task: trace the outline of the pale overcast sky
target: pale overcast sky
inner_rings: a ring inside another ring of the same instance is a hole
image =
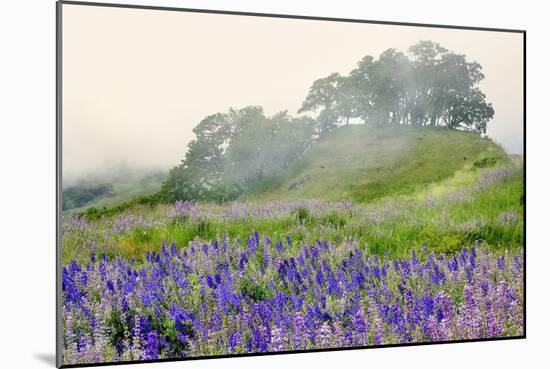
[[[494,107],[495,115],[488,127],[489,136],[511,153],[521,153],[523,149],[523,36],[518,33],[494,32],[271,18],[67,5],[63,6],[63,169],[65,178],[78,176],[100,169],[107,163],[114,164],[122,162],[141,167],[172,167],[184,157],[187,144],[193,137],[192,129],[205,115],[251,105],[262,105],[268,115],[285,109],[295,114],[313,81],[334,72],[346,74],[367,54],[377,56],[387,48],[396,48],[403,51],[420,40],[432,40],[455,52],[465,54],[468,60],[480,62],[486,77],[480,87]]]

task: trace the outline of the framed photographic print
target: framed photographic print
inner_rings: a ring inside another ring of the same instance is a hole
[[[353,349],[525,338],[525,31],[328,18],[64,1],[57,2],[57,194],[57,364],[63,367]]]

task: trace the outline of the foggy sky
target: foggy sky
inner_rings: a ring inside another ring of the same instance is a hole
[[[268,115],[285,109],[295,116],[313,81],[334,72],[346,74],[367,54],[377,57],[384,49],[395,48],[403,51],[420,40],[432,40],[452,51],[466,55],[468,60],[480,62],[486,77],[480,86],[495,109],[495,116],[488,126],[488,135],[511,153],[521,153],[523,149],[523,79],[522,34],[493,32],[269,18],[68,5],[63,5],[63,178],[74,178],[121,162],[141,168],[172,167],[184,158],[187,144],[194,136],[191,129],[207,115],[250,105],[262,105]]]

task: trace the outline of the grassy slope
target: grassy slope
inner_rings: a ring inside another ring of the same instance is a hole
[[[368,248],[371,253],[383,255],[387,252],[393,257],[402,257],[410,254],[412,249],[419,250],[424,243],[429,250],[446,253],[456,252],[464,246],[471,247],[476,239],[498,253],[522,247],[524,241],[523,226],[523,165],[514,161],[512,174],[486,187],[471,190],[488,173],[501,171],[503,167],[486,169],[464,168],[441,182],[432,184],[417,192],[406,195],[388,197],[369,203],[359,203],[349,212],[328,212],[317,216],[309,215],[304,219],[298,219],[295,213],[272,219],[256,217],[241,219],[219,219],[215,217],[173,222],[163,216],[171,207],[165,206],[153,209],[145,206],[134,208],[125,214],[141,215],[162,221],[151,226],[138,227],[118,235],[112,234],[104,244],[102,237],[110,232],[112,220],[106,219],[107,225],[97,224],[86,238],[95,240],[99,246],[98,251],[113,256],[136,257],[139,261],[146,251],[159,250],[163,242],[174,243],[181,247],[194,240],[221,240],[226,235],[232,239],[249,237],[255,230],[264,235],[268,235],[275,241],[289,235],[296,241],[303,241],[313,245],[318,238],[338,243],[351,236],[357,244]],[[63,260],[86,259],[89,251],[82,247],[84,237],[78,232],[64,236]]]
[[[523,161],[521,157],[510,159],[500,148],[489,140],[472,134],[442,129],[413,129],[400,127],[377,129],[361,126],[342,127],[310,151],[272,184],[259,186],[244,199],[264,201],[296,198],[319,197],[331,200],[344,198],[353,199],[357,207],[353,214],[329,213],[300,220],[292,213],[277,219],[258,218],[222,220],[215,217],[180,223],[164,222],[164,214],[172,208],[168,205],[152,208],[141,206],[133,207],[123,212],[162,221],[151,227],[138,227],[109,239],[107,247],[100,246],[98,250],[112,256],[117,255],[140,258],[148,250],[159,250],[163,241],[183,246],[196,239],[205,240],[250,236],[254,230],[277,239],[287,234],[297,241],[313,242],[318,238],[338,243],[350,236],[360,245],[368,246],[369,251],[381,255],[388,251],[393,257],[403,256],[425,244],[429,249],[439,252],[453,252],[478,240],[499,251],[521,247],[524,241],[523,228]],[[82,249],[82,237],[76,233],[64,237],[63,260],[87,257],[87,251]],[[515,168],[512,176],[476,191],[470,189],[487,174],[510,166]],[[476,169],[472,164],[477,158],[497,157],[497,168]],[[97,223],[99,234],[110,230],[113,219],[107,218],[105,227]],[[307,176],[312,179],[292,190],[288,187]],[[102,245],[101,237],[92,236]]]
[[[276,178],[269,178],[248,192],[243,198],[247,200],[265,200],[307,198],[321,198],[329,200],[349,199],[364,202],[383,197],[411,193],[428,184],[440,181],[451,176],[458,170],[482,157],[495,156],[500,163],[509,161],[504,151],[490,140],[471,133],[439,128],[386,127],[382,128],[363,125],[351,125],[339,128],[332,134],[321,141]]]

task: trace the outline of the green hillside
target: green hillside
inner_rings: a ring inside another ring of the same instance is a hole
[[[242,197],[247,200],[267,200],[305,198],[320,198],[330,200],[346,199],[363,202],[383,197],[410,193],[428,184],[441,181],[469,164],[485,165],[483,159],[489,159],[489,166],[494,157],[499,164],[510,160],[504,151],[490,140],[473,133],[457,131],[444,128],[417,128],[401,126],[377,127],[366,125],[350,125],[340,127],[315,145],[276,177],[267,178],[249,191]]]

